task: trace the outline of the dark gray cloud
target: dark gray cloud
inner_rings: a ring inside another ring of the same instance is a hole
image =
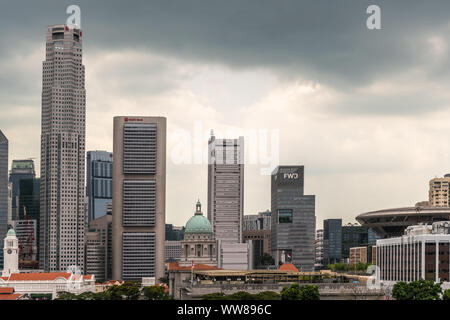
[[[439,31],[448,24],[449,1],[368,1],[352,0],[330,1],[319,0],[243,1],[204,0],[156,1],[141,0],[129,1],[28,1],[2,1],[0,37],[9,41],[34,42],[43,41],[43,32],[46,24],[65,22],[65,9],[68,4],[78,3],[82,9],[82,26],[85,31],[86,51],[99,49],[136,48],[152,50],[194,61],[222,63],[235,68],[263,67],[272,68],[285,76],[294,77],[301,75],[310,79],[343,85],[351,85],[369,82],[378,77],[409,68],[418,63],[423,63],[422,54],[425,49],[422,37]],[[382,31],[370,31],[365,27],[366,15],[365,10],[369,4],[379,4],[382,10]],[[448,64],[437,70],[448,69]]]

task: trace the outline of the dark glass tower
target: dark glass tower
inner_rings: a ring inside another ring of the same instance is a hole
[[[21,181],[27,179],[35,179],[35,171],[34,164],[33,160],[29,159],[30,160],[13,160],[10,173],[9,180],[12,184],[12,220],[19,219],[19,215],[20,207],[18,201],[19,201],[18,197],[20,192]]]
[[[295,265],[299,271],[314,271],[314,265],[315,253],[314,249],[315,231],[315,195],[304,195],[304,166],[279,166],[273,172],[271,178],[271,210],[272,214],[271,231],[271,251],[276,264],[291,263]]]
[[[340,261],[342,257],[342,219],[325,219],[324,222],[324,232],[323,236],[324,242],[324,250],[325,251],[324,257],[325,263],[335,263]]]

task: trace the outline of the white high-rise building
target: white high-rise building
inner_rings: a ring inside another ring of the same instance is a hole
[[[40,220],[40,268],[46,271],[65,271],[69,266],[76,265],[83,270],[84,266],[84,235],[86,219],[84,195],[85,158],[85,122],[86,108],[85,69],[82,63],[82,31],[78,29],[71,29],[65,25],[56,25],[47,27],[46,38],[46,59],[43,63],[42,120],[41,137],[41,186],[40,197],[41,201]]]
[[[18,243],[18,239],[16,236],[14,229],[10,229],[7,233],[7,235],[4,240],[4,264],[2,273],[2,277],[9,277],[13,273],[19,273],[18,262],[19,247]]]
[[[211,223],[216,240],[220,240],[223,244],[239,243],[243,243],[243,229],[244,183],[244,138],[234,139],[218,139],[212,134],[208,144],[209,159],[208,166],[208,218]]]

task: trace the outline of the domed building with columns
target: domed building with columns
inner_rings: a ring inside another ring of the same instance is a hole
[[[199,200],[196,205],[196,210],[193,216],[187,221],[185,228],[184,239],[181,243],[181,258],[179,262],[179,266],[190,266],[193,264],[201,264],[213,266],[217,266],[217,243],[214,236],[210,222],[203,214],[201,210],[201,204]]]

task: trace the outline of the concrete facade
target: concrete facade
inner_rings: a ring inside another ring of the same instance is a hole
[[[247,270],[252,269],[254,264],[253,257],[253,244],[252,240],[249,240],[245,243],[225,243],[219,240],[218,243],[218,249],[217,266],[222,269],[235,270]]]
[[[378,270],[377,276],[380,281],[386,283],[394,283],[398,281],[414,281],[420,279],[430,280],[436,282],[444,281],[442,287],[445,289],[450,288],[450,279],[449,275],[450,265],[450,221],[436,222],[431,225],[421,225],[408,227],[406,234],[401,237],[377,240],[376,259]]]
[[[71,29],[63,24],[47,27],[46,38],[46,59],[43,64],[42,118],[41,135],[41,173],[40,248],[39,252],[40,262],[40,268],[46,271],[58,271],[65,270],[70,266],[76,265],[80,268],[84,269],[84,233],[86,224],[85,199],[85,144],[86,106],[85,69],[82,63],[82,31],[78,29]]]
[[[8,149],[8,140],[0,129],[0,239],[3,239],[6,235],[7,231],[8,209]],[[3,265],[3,241],[0,241],[0,264]]]
[[[164,276],[165,205],[166,161],[166,117],[125,117],[114,117],[113,163],[113,278],[117,280],[133,280],[150,277],[155,277],[157,281]]]
[[[208,205],[207,210],[208,214],[208,218],[211,223],[216,240],[220,240],[226,243],[243,243],[243,237],[242,232],[243,218],[244,196],[244,138],[234,139],[216,139],[213,134],[208,141]]]
[[[429,183],[429,198],[428,205],[436,207],[450,207],[450,174],[446,174],[444,177],[431,179]]]

